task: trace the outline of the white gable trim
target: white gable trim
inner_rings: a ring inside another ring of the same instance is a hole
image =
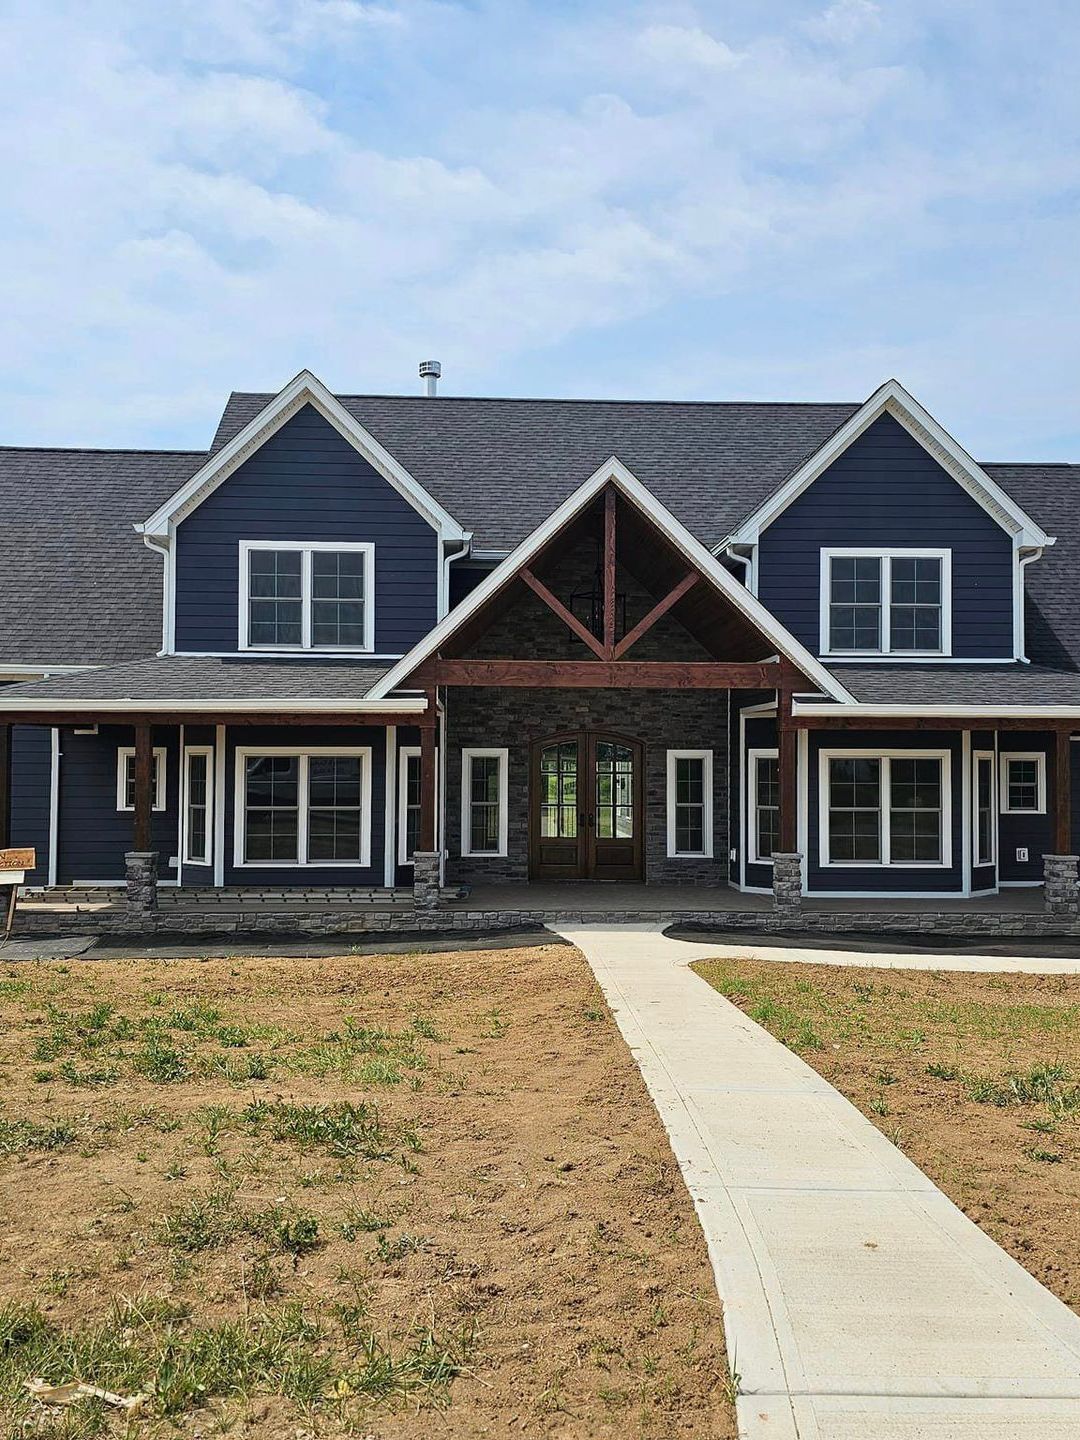
[[[577,489],[411,651],[368,692],[372,700],[385,698],[484,604],[513,578],[519,568],[544,546],[577,513],[610,482],[663,532],[675,547],[776,646],[777,652],[791,661],[821,692],[843,703],[854,703],[854,698],[826,668],[751,594],[747,591],[687,529],[615,456],[610,459]]]
[[[868,398],[862,407],[808,460],[793,473],[785,483],[759,506],[717,549],[734,544],[756,544],[762,532],[830,466],[873,422],[886,413],[898,421],[923,447],[1021,547],[1053,545],[1054,539],[1043,531],[895,379],[890,379]]]
[[[465,537],[461,526],[345,408],[310,371],[302,371],[255,417],[141,525],[134,528],[145,537],[164,539],[212,492],[306,404],[312,405],[439,533],[442,540],[459,541]]]

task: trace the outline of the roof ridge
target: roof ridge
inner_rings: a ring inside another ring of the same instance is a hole
[[[745,407],[826,408],[859,407],[862,402],[851,400],[820,401],[768,400],[619,399],[607,397],[448,395],[426,396],[371,392],[333,392],[338,401],[375,400],[398,400],[428,404],[433,399],[438,403],[553,404],[577,405],[658,406],[712,408]],[[271,400],[275,396],[270,392],[231,391],[230,400],[234,397]]]
[[[0,444],[0,452],[35,453],[106,454],[175,455],[191,456],[208,455],[207,449],[183,449],[175,448],[153,449],[145,447],[99,446],[80,446],[12,445]]]

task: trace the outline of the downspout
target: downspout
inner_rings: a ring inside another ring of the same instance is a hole
[[[136,533],[140,533],[146,547],[161,555],[163,562],[162,595],[162,645],[158,655],[163,656],[171,653],[172,647],[170,643],[171,598],[171,573],[172,557],[170,541],[151,536],[141,531],[140,526],[135,526]]]
[[[1020,579],[1019,584],[1019,612],[1018,616],[1019,634],[1019,661],[1023,663],[1031,663],[1026,654],[1026,591],[1025,578],[1023,572],[1025,567],[1042,556],[1044,552],[1044,547],[1040,546],[1032,549],[1026,554],[1019,552]]]
[[[458,543],[458,547],[455,553],[449,553],[444,549],[440,601],[438,611],[437,620],[441,621],[450,611],[450,565],[470,554],[472,538],[472,532],[466,532]]]
[[[734,544],[729,543],[723,547],[723,555],[741,564],[744,568],[743,583],[748,592],[753,593],[752,585],[753,567],[752,555],[738,553]],[[749,549],[753,547],[744,547]]]

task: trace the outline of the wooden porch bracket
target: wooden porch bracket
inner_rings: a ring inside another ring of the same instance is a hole
[[[571,631],[579,639],[599,658],[604,659],[609,658],[604,647],[589,630],[528,567],[524,566],[519,572],[519,576]]]
[[[695,586],[701,577],[699,571],[691,571],[630,630],[614,647],[611,658],[618,660],[674,606],[686,594]]]
[[[775,661],[755,663],[695,662],[461,660],[436,659],[426,664],[420,673],[425,684],[468,686],[560,688],[643,688],[681,690],[710,689],[772,689],[777,685],[778,667]]]
[[[151,848],[151,819],[153,796],[153,755],[151,727],[147,724],[138,724],[135,729],[133,836],[133,851],[138,852],[149,852]]]

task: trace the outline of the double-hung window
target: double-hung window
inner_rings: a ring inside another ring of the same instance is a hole
[[[462,754],[462,789],[461,850],[463,856],[486,857],[506,856],[508,843],[508,749],[463,749]]]
[[[820,848],[823,864],[830,866],[915,867],[941,868],[951,864],[950,799],[950,756],[945,751],[909,751],[893,754],[863,751],[822,751],[820,763]]]
[[[1008,752],[1001,755],[1001,810],[1003,814],[1044,813],[1046,809],[1046,759],[1045,752]]]
[[[117,811],[133,811],[135,802],[135,751],[133,747],[119,747],[117,759]],[[163,812],[166,808],[166,747],[154,747],[152,758],[152,809],[156,812]]]
[[[209,865],[212,861],[213,781],[213,750],[210,746],[185,747],[184,756],[183,801],[183,859],[185,864]]]
[[[370,750],[319,749],[306,752],[277,749],[237,750],[237,791],[236,864],[243,866],[367,866],[370,862]]]
[[[240,649],[248,650],[371,651],[374,647],[374,547],[371,543],[244,541],[240,545]]]
[[[776,750],[752,750],[748,753],[749,847],[749,859],[751,863],[771,863],[773,853],[779,846],[779,817],[780,809],[778,756]]]
[[[399,752],[398,803],[398,863],[402,865],[412,864],[415,851],[418,847],[421,809],[421,752],[419,747],[403,747]]]
[[[711,858],[713,853],[713,754],[711,750],[668,750],[667,755],[667,852],[669,857],[694,858]]]
[[[841,547],[821,551],[821,654],[832,656],[901,655],[920,656],[949,654],[951,650],[951,551],[898,549],[877,551]]]

